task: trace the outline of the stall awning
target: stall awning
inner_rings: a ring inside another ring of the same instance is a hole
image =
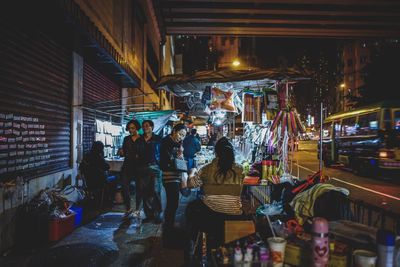
[[[153,132],[157,133],[155,134],[160,134],[163,128],[167,123],[170,120],[176,115],[176,111],[172,110],[160,110],[160,111],[138,112],[131,113],[127,118],[128,119],[126,122],[129,120],[134,119],[138,120],[141,124],[144,120],[152,120],[154,123],[154,127]]]
[[[291,81],[308,79],[310,77],[310,73],[298,70],[294,68],[280,69],[273,68],[269,69],[241,70],[235,70],[203,71],[199,71],[192,75],[183,74],[163,76],[159,80],[156,88],[170,91],[179,96],[187,96],[194,92],[204,90],[205,86],[215,84],[225,84],[235,89],[242,89],[247,86],[267,87],[278,81]]]

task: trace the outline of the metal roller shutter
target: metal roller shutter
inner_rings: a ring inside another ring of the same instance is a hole
[[[0,33],[2,40],[0,44],[0,90],[1,94],[0,101],[0,178],[20,176],[31,178],[70,168],[71,150],[71,76],[72,60],[71,51],[54,41],[41,31],[32,29],[24,31],[23,29],[1,26]]]
[[[111,114],[115,114],[120,115],[121,105],[121,88],[116,84],[87,63],[85,63],[83,73],[83,106],[85,107],[83,110],[83,151],[86,152],[91,148],[92,144],[95,140],[95,120],[97,119],[105,121],[110,121],[116,124],[121,124],[121,118],[116,116],[108,115]]]

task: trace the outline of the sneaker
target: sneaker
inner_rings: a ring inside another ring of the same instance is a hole
[[[140,218],[141,217],[140,214],[141,213],[140,210],[135,210],[134,212],[133,210],[132,216],[135,217]]]

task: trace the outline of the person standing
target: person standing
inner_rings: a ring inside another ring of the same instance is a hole
[[[174,126],[171,134],[162,139],[160,153],[160,165],[163,172],[163,183],[166,193],[167,202],[164,217],[165,220],[164,225],[164,233],[171,233],[174,227],[175,217],[179,202],[179,194],[181,187],[182,175],[187,174],[177,170],[174,163],[176,159],[183,159],[183,153],[182,142],[186,135],[186,128],[184,124],[180,123]]]
[[[186,136],[183,142],[184,153],[184,157],[187,162],[188,170],[189,170],[195,167],[194,160],[195,154],[200,151],[201,147],[200,140],[196,137],[197,131],[196,129],[192,129],[190,134]]]
[[[217,140],[217,135],[218,134],[214,133],[209,136],[209,140],[207,146],[213,146],[213,148],[216,144]]]
[[[138,147],[138,161],[137,190],[138,197],[142,198],[144,211],[146,218],[143,222],[148,222],[152,220],[158,224],[162,222],[162,207],[161,202],[162,174],[159,166],[160,158],[160,146],[161,138],[157,135],[153,133],[154,123],[150,120],[144,120],[142,123],[142,128],[144,133],[139,140]]]
[[[85,180],[87,189],[93,196],[93,197],[96,202],[100,200],[101,192],[106,181],[107,176],[107,172],[110,167],[106,162],[104,158],[104,144],[100,141],[95,141],[92,146],[91,150],[85,154],[79,166],[79,169]]]
[[[137,120],[130,120],[126,126],[126,130],[129,131],[129,136],[126,136],[123,141],[122,154],[121,156],[124,156],[124,160],[121,172],[121,178],[123,195],[124,203],[126,207],[126,211],[125,216],[129,216],[133,211],[131,207],[130,188],[130,182],[135,178],[135,174],[137,170],[138,158],[138,149],[137,147],[140,136],[137,132],[141,129],[140,124]],[[140,194],[136,193],[136,210],[138,213],[140,206],[142,198],[141,200]]]

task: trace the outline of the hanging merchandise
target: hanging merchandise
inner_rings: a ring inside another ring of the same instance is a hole
[[[269,88],[263,88],[263,95],[264,93],[263,102],[263,108],[266,115],[266,119],[269,120],[274,120],[272,119],[276,116],[276,112],[278,109],[278,96],[276,90]]]
[[[262,101],[262,95],[255,95],[254,98],[254,123],[258,123],[259,125],[262,121],[262,111],[261,107]]]
[[[279,183],[290,178],[289,159],[289,145],[297,136],[299,132],[306,132],[295,109],[289,110],[291,111],[281,110],[279,111],[272,124],[270,130],[271,135],[269,137],[267,148],[267,152],[271,155],[277,155],[279,162],[279,166],[277,166],[279,177],[279,182],[276,176],[271,178],[266,176],[266,179],[270,180],[274,183]]]
[[[203,105],[208,105],[210,103],[211,99],[211,86],[206,86],[201,98],[201,103],[205,104]]]
[[[270,110],[277,110],[278,108],[278,99],[277,92],[274,90],[267,88],[265,90],[264,88],[264,93],[265,111]]]
[[[242,100],[237,93],[234,93],[234,98],[233,96],[234,102],[234,104],[238,112],[239,113],[243,113],[243,109],[244,109]]]
[[[278,97],[279,107],[280,109],[284,109],[288,107],[288,91],[289,87],[288,83],[278,83],[277,85],[279,89],[278,92]]]
[[[104,131],[103,121],[97,120],[95,121],[96,125],[96,132],[99,133],[103,133]]]
[[[253,95],[248,93],[244,93],[243,96],[243,100],[244,110],[242,114],[242,121],[245,122],[253,122],[254,120],[254,99]]]
[[[271,127],[271,131],[275,131],[276,130],[278,125],[282,126],[281,127],[281,131],[282,135],[286,130],[288,132],[289,136],[297,136],[299,132],[301,133],[305,132],[305,128],[303,124],[302,124],[299,116],[296,110],[294,109],[289,110],[291,111],[280,110],[274,120]]]
[[[211,88],[212,96],[210,107],[211,110],[223,110],[229,112],[237,112],[237,111],[233,102],[233,91],[228,91],[226,92],[216,87]]]

